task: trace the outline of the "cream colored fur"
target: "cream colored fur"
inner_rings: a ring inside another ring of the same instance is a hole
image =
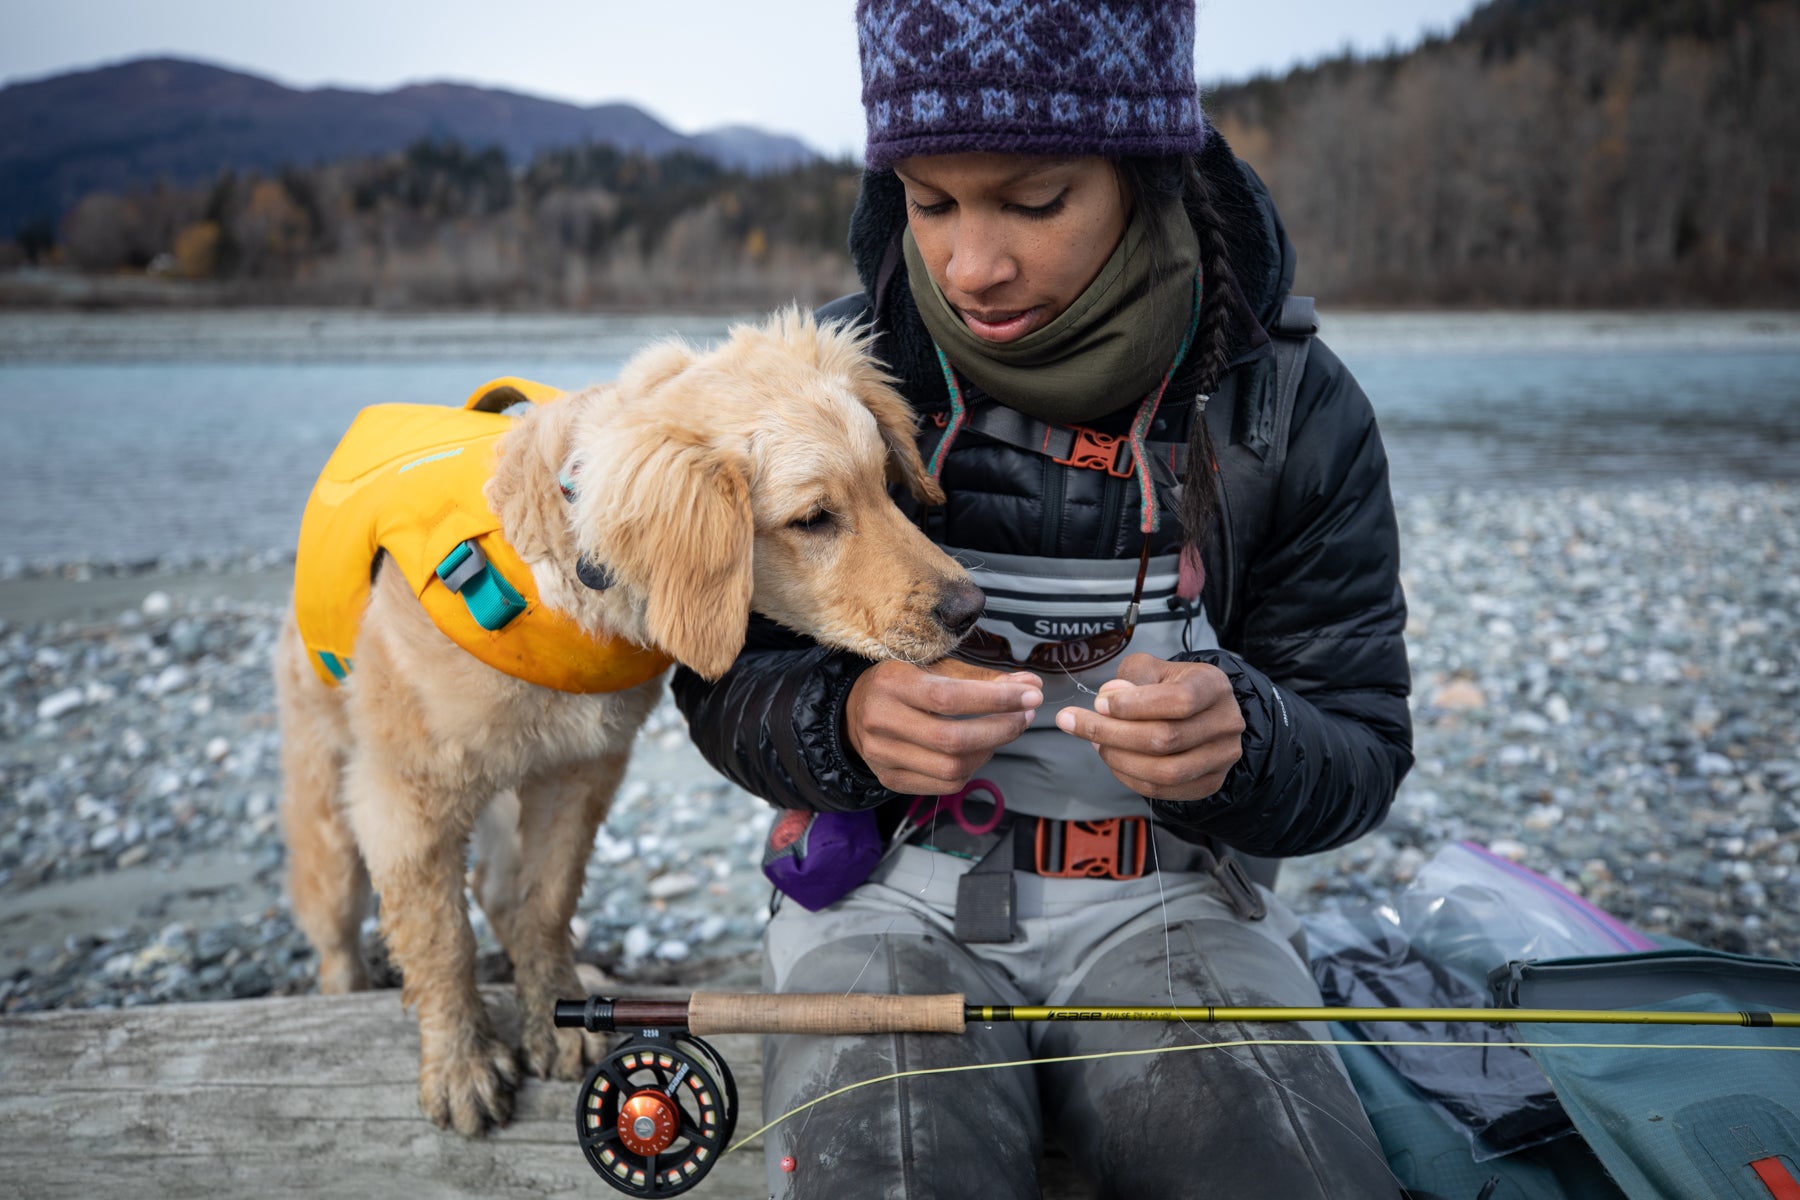
[[[752,609],[822,642],[873,657],[928,662],[948,653],[981,599],[965,573],[906,520],[885,491],[894,478],[928,500],[942,499],[915,451],[912,414],[854,334],[789,311],[760,326],[736,328],[725,345],[706,354],[668,342],[637,355],[618,381],[530,411],[502,440],[487,495],[508,540],[531,567],[541,600],[593,631],[657,647],[709,678],[723,673],[737,656]],[[395,569],[380,568],[354,651],[355,671],[340,687],[325,686],[311,669],[290,614],[276,662],[285,782],[282,808],[295,916],[319,953],[322,992],[366,988],[359,933],[372,890],[380,895],[381,930],[404,977],[403,1002],[417,1011],[421,1037],[420,1104],[433,1121],[471,1135],[508,1119],[519,1068],[514,1048],[500,1042],[477,994],[463,880],[471,835],[480,825],[492,844],[476,882],[477,897],[513,962],[524,1018],[523,1065],[543,1077],[579,1079],[601,1048],[593,1035],[552,1027],[553,1000],[580,996],[568,932],[596,832],[624,772],[633,737],[660,694],[662,678],[616,694],[574,695],[534,686],[486,667],[439,632]],[[612,569],[617,586],[594,592],[576,579],[579,555]],[[557,480],[565,471],[575,482],[576,500],[565,501]]]

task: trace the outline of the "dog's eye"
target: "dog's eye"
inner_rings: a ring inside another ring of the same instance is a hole
[[[830,528],[836,518],[829,510],[821,508],[789,522],[789,528],[810,532],[818,532]]]

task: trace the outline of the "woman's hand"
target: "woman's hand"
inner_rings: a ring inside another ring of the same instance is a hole
[[[1165,661],[1140,652],[1123,658],[1116,678],[1100,686],[1093,711],[1071,706],[1057,713],[1058,728],[1093,743],[1106,764],[1123,784],[1147,798],[1176,801],[1205,799],[1217,792],[1229,771],[1242,755],[1243,718],[1225,673],[1208,664]]]
[[[845,714],[846,732],[852,746],[884,786],[903,795],[942,795],[959,791],[999,747],[1016,739],[1029,725],[1043,699],[1041,679],[1027,672],[1008,674],[948,659],[924,668],[896,661],[885,661],[863,673],[849,692]]]

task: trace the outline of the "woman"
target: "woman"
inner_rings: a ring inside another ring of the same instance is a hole
[[[934,539],[959,554],[988,594],[987,611],[952,663],[875,665],[754,623],[744,656],[716,685],[680,672],[674,686],[698,747],[723,773],[784,809],[873,812],[890,848],[869,880],[816,913],[785,903],[769,925],[764,985],[780,992],[954,992],[998,1004],[1319,1004],[1294,915],[1238,868],[1237,853],[1274,857],[1323,851],[1379,822],[1412,759],[1397,542],[1384,456],[1366,398],[1333,354],[1312,342],[1295,389],[1272,340],[1293,275],[1293,253],[1262,185],[1204,122],[1194,84],[1191,3],[970,5],[943,0],[862,0],[857,11],[870,142],[851,247],[866,290],[821,314],[873,322],[878,349],[922,417],[921,446],[949,499],[917,515]],[[1048,1129],[1110,1196],[1345,1196],[1399,1193],[1332,1050],[1304,1045],[1094,1059],[907,1078],[840,1096],[768,1136],[770,1191],[781,1196],[1037,1196],[1035,1169]],[[1296,1038],[1297,1028],[1076,1023],[972,1028],[965,1037],[770,1038],[765,1053],[765,1111],[772,1117],[848,1083],[922,1068],[1045,1059],[1245,1037]]]

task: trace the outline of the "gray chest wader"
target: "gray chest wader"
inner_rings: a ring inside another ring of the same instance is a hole
[[[1217,647],[1217,633],[1242,619],[1232,602],[1244,547],[1265,543],[1270,538],[1274,495],[1284,467],[1295,400],[1318,323],[1312,297],[1288,296],[1271,330],[1272,356],[1228,371],[1203,408],[1217,457],[1220,532],[1204,610],[1175,599],[1175,555],[1152,558],[1139,623],[1127,652],[1141,651],[1165,658],[1182,651]],[[1007,641],[1021,664],[1033,644],[1117,622],[1136,570],[1132,560],[1068,560],[970,552],[947,546],[990,596],[982,627]],[[1047,686],[1037,719],[1017,742],[998,753],[982,774],[1006,797],[1008,810],[1061,820],[1090,820],[1138,812],[1140,804],[1084,746],[1055,729],[1055,712],[1069,703],[1081,703],[1117,668],[1111,663],[1063,678],[1037,667]],[[1136,472],[1130,440],[1049,423],[989,400],[972,406],[962,430],[1030,453],[1042,455],[1071,470],[1099,469],[1123,480]],[[1009,883],[1016,854],[1009,833],[980,859],[969,900],[983,915],[968,923],[977,940],[1005,940],[1011,913],[1000,886]],[[1177,502],[1188,459],[1187,443],[1150,441],[1144,444],[1155,486],[1171,507]],[[1273,888],[1280,862],[1232,852],[1252,881]],[[921,438],[921,454],[930,462],[943,433],[929,428]],[[943,543],[928,514],[926,530]]]

